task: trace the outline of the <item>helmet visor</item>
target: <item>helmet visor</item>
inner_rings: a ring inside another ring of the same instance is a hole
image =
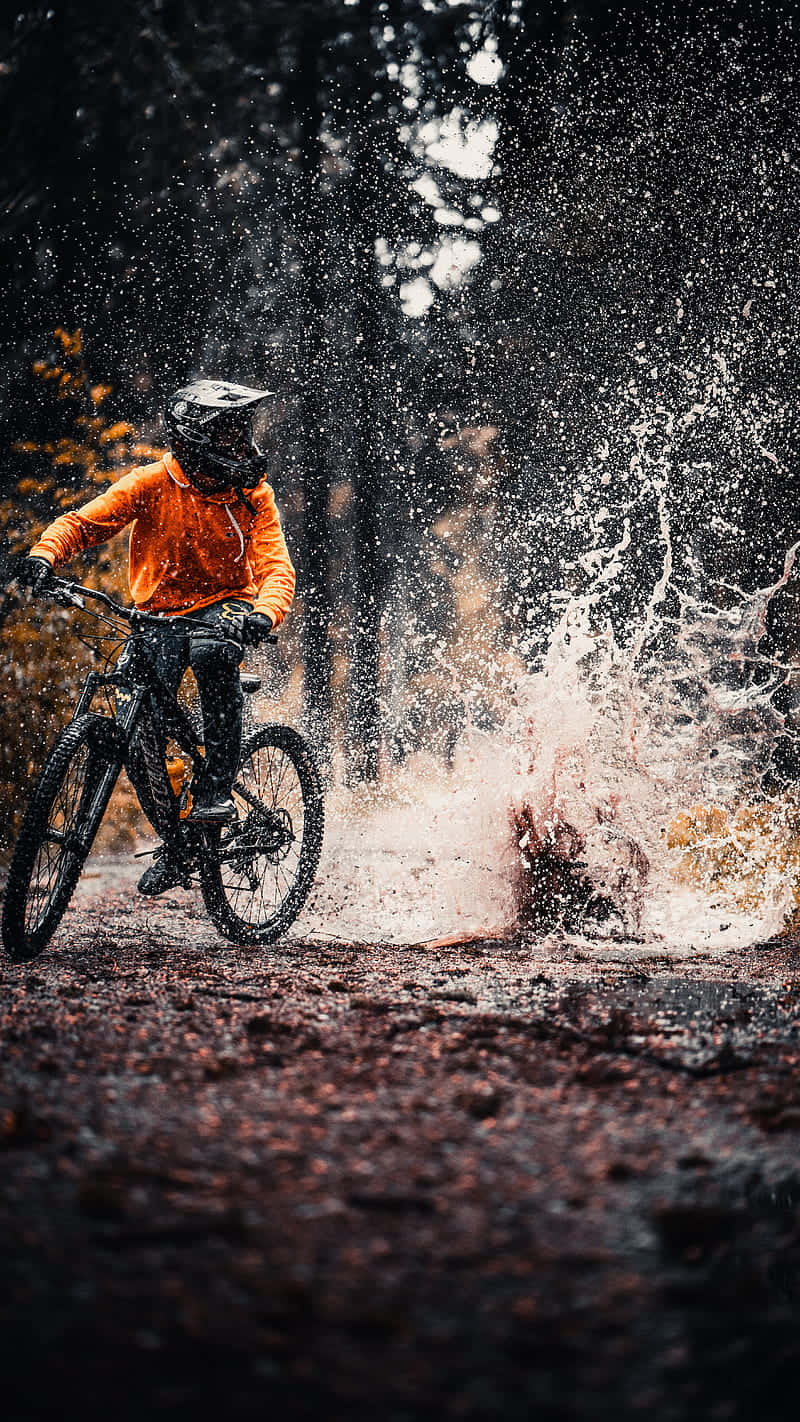
[[[253,454],[253,444],[249,418],[230,423],[217,419],[210,431],[212,450],[225,460],[235,462],[247,460]]]

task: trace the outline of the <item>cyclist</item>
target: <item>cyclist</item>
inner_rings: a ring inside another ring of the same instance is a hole
[[[272,393],[224,381],[201,379],[177,391],[167,402],[164,418],[170,448],[158,462],[133,470],[85,505],[54,520],[22,561],[17,577],[35,591],[45,590],[56,569],[82,550],[98,545],[130,524],[129,583],[136,608],[174,620],[174,635],[158,639],[156,654],[160,674],[175,694],[188,665],[197,680],[204,725],[205,757],[203,782],[194,788],[190,820],[221,825],[236,816],[231,789],[241,750],[243,699],[238,670],[246,645],[258,645],[283,619],[293,599],[295,574],[281,527],[273,492],[265,477],[265,459],[254,432],[254,420]],[[158,895],[182,882],[183,871],[163,845],[137,887],[143,894]],[[204,640],[202,629],[181,629],[180,618],[189,614],[215,634]]]

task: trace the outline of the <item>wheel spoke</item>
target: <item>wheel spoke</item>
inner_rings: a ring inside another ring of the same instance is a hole
[[[63,874],[72,864],[80,851],[75,846],[79,844],[80,812],[90,792],[90,772],[92,760],[87,744],[83,742],[78,747],[74,756],[67,764],[63,778],[54,795],[48,819],[33,866],[25,911],[25,928],[31,935],[40,928],[48,916],[59,890]]]
[[[213,917],[230,936],[244,938],[253,933],[266,939],[290,923],[305,898],[316,868],[322,836],[322,806],[316,771],[305,743],[295,732],[283,727],[270,727],[256,733],[246,748],[245,758],[232,791],[239,820],[219,838],[215,875],[216,889],[206,897]],[[309,804],[313,805],[313,819],[309,821]]]

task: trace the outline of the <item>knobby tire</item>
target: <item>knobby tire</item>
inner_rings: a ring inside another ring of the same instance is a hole
[[[113,724],[103,717],[87,714],[70,723],[59,735],[36,784],[22,822],[9,871],[2,915],[2,943],[13,961],[24,961],[39,955],[53,936],[68,906],[110,798],[120,767]]]
[[[313,755],[303,737],[293,728],[278,724],[263,724],[245,739],[233,793],[239,819],[231,826],[205,831],[206,853],[201,856],[201,889],[206,909],[216,928],[232,942],[260,944],[271,942],[287,931],[304,905],[314,880],[321,852],[324,827],[323,789]]]

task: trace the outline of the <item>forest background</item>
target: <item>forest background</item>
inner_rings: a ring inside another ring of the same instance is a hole
[[[422,746],[447,758],[465,724],[493,727],[503,716],[502,659],[537,668],[559,610],[616,560],[595,610],[624,644],[662,575],[667,527],[674,617],[682,589],[720,601],[777,579],[795,530],[799,154],[792,17],[776,5],[533,4],[528,0],[273,0],[92,2],[23,6],[0,30],[0,126],[5,135],[0,233],[5,290],[2,386],[0,791],[6,848],[32,770],[69,706],[92,654],[70,635],[63,611],[32,608],[10,580],[16,560],[55,513],[74,507],[162,447],[159,412],[166,394],[200,372],[264,386],[276,392],[272,476],[298,573],[298,602],[267,673],[268,693],[357,784]],[[124,596],[124,540],[117,540],[71,571]],[[792,581],[770,612],[774,644],[795,651],[796,595]],[[136,817],[124,796],[116,818],[121,843]]]

